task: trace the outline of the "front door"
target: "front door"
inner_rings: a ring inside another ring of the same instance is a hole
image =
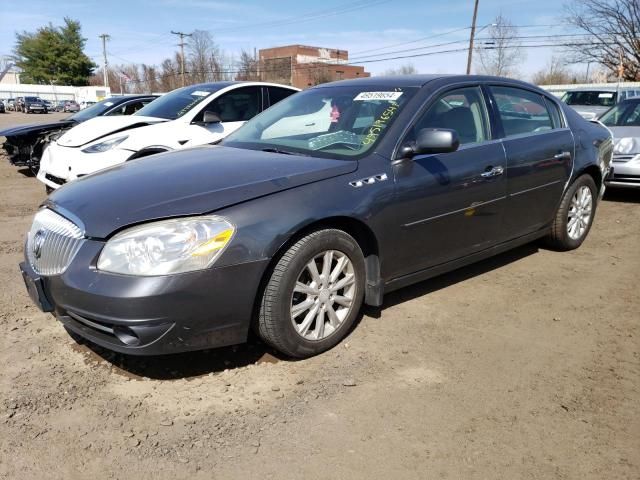
[[[425,269],[487,248],[499,241],[506,187],[503,173],[507,165],[501,142],[491,139],[488,117],[483,94],[479,87],[466,87],[447,92],[430,105],[415,123],[403,143],[412,142],[422,128],[446,128],[456,130],[462,146],[455,153],[423,155],[395,163],[394,171],[396,186],[396,217],[398,224],[398,246],[385,261],[391,276],[395,277]]]
[[[250,86],[232,90],[214,99],[197,115],[189,126],[189,140],[184,146],[196,146],[214,142],[227,136],[239,128],[262,110],[262,95],[260,87]],[[214,113],[221,119],[220,123],[202,124],[205,110]]]

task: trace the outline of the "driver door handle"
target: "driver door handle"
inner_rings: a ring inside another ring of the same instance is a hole
[[[571,153],[567,151],[563,151],[565,152],[561,152],[555,155],[554,156],[553,158],[557,160],[561,160],[570,159],[571,157]]]
[[[505,169],[501,166],[496,166],[494,167],[487,167],[487,170],[481,174],[481,177],[486,178],[490,178],[499,176],[503,174]]]

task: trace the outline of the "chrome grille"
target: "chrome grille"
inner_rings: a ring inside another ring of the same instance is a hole
[[[613,157],[613,161],[619,163],[623,163],[627,162],[631,160],[636,156],[632,154],[633,155],[614,154]]]
[[[42,209],[36,215],[27,237],[26,254],[29,262],[36,273],[45,276],[58,275],[64,273],[83,243],[84,234],[82,230],[72,222],[49,209]]]

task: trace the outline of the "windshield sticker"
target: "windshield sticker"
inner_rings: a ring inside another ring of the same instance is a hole
[[[211,92],[201,91],[195,91],[190,93],[190,95],[194,96],[205,97],[211,94],[209,93]]]
[[[361,101],[380,100],[395,101],[401,96],[403,92],[360,92],[354,99],[354,101]]]
[[[613,98],[613,93],[601,93],[597,96],[600,98]]]
[[[106,102],[105,101],[104,106],[109,107],[113,105],[113,102]]]
[[[396,113],[399,107],[396,102],[392,102],[382,113],[378,119],[374,121],[363,140],[363,145],[369,145],[375,142],[382,131],[393,117]]]

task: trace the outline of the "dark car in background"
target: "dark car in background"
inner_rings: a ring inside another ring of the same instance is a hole
[[[265,342],[291,357],[308,357],[333,347],[350,332],[362,304],[381,306],[384,294],[541,238],[560,251],[579,248],[589,232],[609,168],[612,149],[611,134],[603,125],[588,122],[546,92],[523,82],[494,77],[422,75],[401,77],[377,77],[324,84],[290,96],[247,122],[218,146],[201,147],[141,158],[81,178],[53,193],[37,212],[25,246],[25,260],[20,267],[31,298],[42,310],[52,312],[69,330],[109,349],[130,354],[157,354],[200,349],[245,342],[251,326]]]
[[[6,109],[4,101],[0,101],[0,113],[6,113]]]
[[[31,113],[48,113],[47,107],[45,103],[41,98],[32,96],[25,96],[23,101],[21,105],[21,111],[28,114]]]
[[[0,131],[0,137],[5,137],[3,147],[9,157],[10,162],[16,166],[28,166],[35,175],[38,171],[40,159],[45,146],[50,141],[60,136],[63,132],[84,121],[99,116],[131,115],[155,99],[158,95],[129,95],[127,96],[111,97],[97,103],[62,120],[54,122],[25,125],[21,125]]]

